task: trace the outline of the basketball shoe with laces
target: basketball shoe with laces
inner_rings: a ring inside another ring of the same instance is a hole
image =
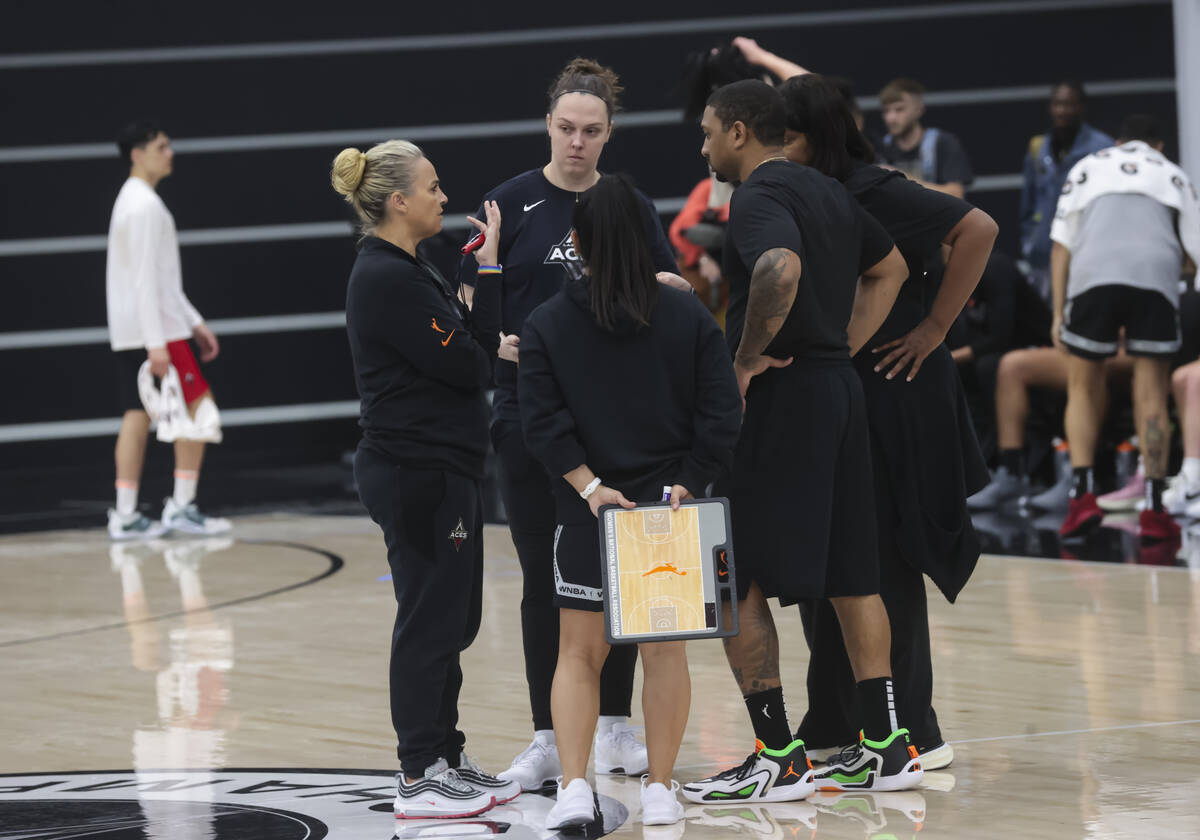
[[[814,790],[812,766],[806,755],[803,741],[795,740],[782,750],[771,750],[756,740],[756,750],[739,766],[719,773],[711,777],[684,785],[681,792],[688,801],[704,804],[716,804],[741,801],[781,802],[806,799]]]
[[[829,759],[829,763],[814,775],[815,788],[824,791],[849,790],[904,790],[915,788],[921,781],[924,775],[917,748],[911,744],[907,728],[893,731],[887,739],[878,742],[862,737],[859,744],[849,747],[840,754]]]
[[[475,816],[495,806],[495,799],[493,795],[465,782],[454,769],[449,768],[446,759],[440,759],[426,769],[423,778],[409,784],[403,771],[397,775],[397,795],[394,801],[394,816],[401,819],[438,818],[453,818]]]
[[[538,791],[543,787],[554,782],[563,773],[555,744],[536,735],[533,742],[513,760],[509,768],[497,774],[497,779],[517,782],[524,791]]]
[[[606,732],[598,730],[594,739],[595,773],[600,774],[621,774],[638,777],[649,769],[647,748],[637,740],[634,728],[625,724],[616,724]]]
[[[514,780],[507,780],[488,774],[468,755],[462,753],[456,771],[459,777],[468,784],[482,791],[490,793],[494,796],[497,805],[506,803],[516,798],[523,791],[520,783]]]

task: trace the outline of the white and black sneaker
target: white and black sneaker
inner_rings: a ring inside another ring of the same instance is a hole
[[[499,805],[509,802],[521,794],[522,786],[518,781],[502,779],[487,773],[473,760],[466,753],[462,753],[456,772],[462,781],[482,791],[491,793],[495,799],[495,804]]]
[[[407,782],[404,772],[397,774],[397,795],[394,801],[394,816],[399,819],[445,818],[471,817],[482,813],[493,807],[496,801],[493,795],[465,782],[455,770],[451,769],[445,759],[440,759],[426,770],[423,778],[413,783]]]
[[[803,800],[814,792],[814,774],[802,740],[797,739],[781,750],[768,749],[760,741],[756,741],[756,750],[739,766],[698,781],[685,784],[682,789],[683,796],[689,801],[707,805],[740,802],[785,802]]]
[[[164,501],[164,506],[161,520],[163,528],[184,533],[209,536],[225,534],[231,531],[232,525],[229,519],[207,516],[201,513],[193,502],[183,506],[179,504],[172,497],[167,497]]]
[[[133,540],[147,540],[154,539],[163,535],[166,529],[163,525],[137,512],[125,516],[113,509],[109,509],[107,528],[111,539],[120,541]]]

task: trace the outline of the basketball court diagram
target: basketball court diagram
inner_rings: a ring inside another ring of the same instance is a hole
[[[674,511],[668,505],[606,511],[604,522],[607,581],[616,588],[609,598],[609,629],[613,638],[627,637],[678,636],[684,634],[710,634],[717,628],[718,583],[713,548],[724,543],[727,535],[722,506],[708,503],[682,506]],[[707,513],[709,507],[721,516]]]

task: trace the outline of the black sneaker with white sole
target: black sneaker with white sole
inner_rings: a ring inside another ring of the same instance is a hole
[[[496,800],[492,793],[480,789],[464,781],[455,770],[450,768],[445,759],[440,759],[435,764],[427,768],[422,779],[409,783],[404,773],[397,774],[397,795],[394,801],[394,816],[399,819],[446,818],[471,817],[482,813],[495,806]]]

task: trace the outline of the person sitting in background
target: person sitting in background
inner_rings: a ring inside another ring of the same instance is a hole
[[[1094,494],[1093,462],[1098,428],[1097,395],[1104,390],[1103,360],[1117,352],[1118,330],[1124,326],[1126,351],[1134,357],[1133,396],[1146,479],[1146,508],[1138,517],[1142,539],[1178,538],[1180,529],[1163,507],[1170,431],[1167,414],[1167,392],[1170,357],[1180,349],[1179,280],[1185,258],[1200,255],[1200,201],[1185,172],[1162,157],[1163,140],[1157,119],[1136,113],[1123,121],[1119,146],[1092,153],[1073,167],[1063,187],[1051,229],[1051,275],[1054,304],[1053,341],[1069,353],[1066,424],[1075,478],[1069,511],[1059,533],[1068,538],[1083,534],[1103,518]]]
[[[1056,398],[1054,426],[1058,426],[1062,415],[1062,404],[1056,395],[1065,394],[1067,387],[1067,355],[1055,347],[1044,346],[1018,349],[1004,354],[999,362],[996,374],[995,403],[997,459],[998,466],[989,485],[968,499],[968,507],[974,511],[996,509],[1023,499],[1029,506],[1042,510],[1058,510],[1068,507],[1071,482],[1069,469],[1057,476],[1058,482],[1043,492],[1034,494],[1028,476],[1033,463],[1026,457],[1028,424],[1039,395],[1043,402],[1047,391],[1053,392]],[[1115,388],[1127,389],[1132,371],[1132,361],[1122,348],[1116,356],[1104,362],[1104,392],[1098,396],[1101,413],[1107,403],[1107,393]]]
[[[965,150],[956,136],[944,130],[924,127],[921,122],[925,109],[924,101],[925,89],[916,79],[898,78],[888,83],[880,92],[879,99],[887,132],[878,149],[881,164],[900,171],[924,186],[962,198],[973,180],[973,173]]]
[[[723,327],[725,305],[728,299],[728,289],[723,287],[720,264],[722,247],[729,216],[729,204],[733,188],[711,176],[697,184],[690,193],[684,206],[670,225],[668,236],[679,257],[680,273],[693,286]]]
[[[1003,355],[1014,348],[1044,345],[1049,334],[1051,315],[1049,308],[1032,290],[1012,259],[1003,253],[993,251],[978,285],[947,335],[946,342],[957,365],[969,398],[974,404],[977,429],[992,445],[984,449],[994,448],[995,432],[993,420],[995,407],[994,399],[998,366]]]
[[[1088,155],[1112,145],[1112,138],[1083,121],[1086,99],[1083,84],[1076,80],[1065,79],[1053,85],[1049,102],[1050,131],[1030,138],[1024,161],[1019,220],[1022,258],[1028,263],[1031,284],[1048,304],[1050,299],[1049,263],[1051,246],[1050,229],[1056,206],[1067,174],[1073,166]]]

